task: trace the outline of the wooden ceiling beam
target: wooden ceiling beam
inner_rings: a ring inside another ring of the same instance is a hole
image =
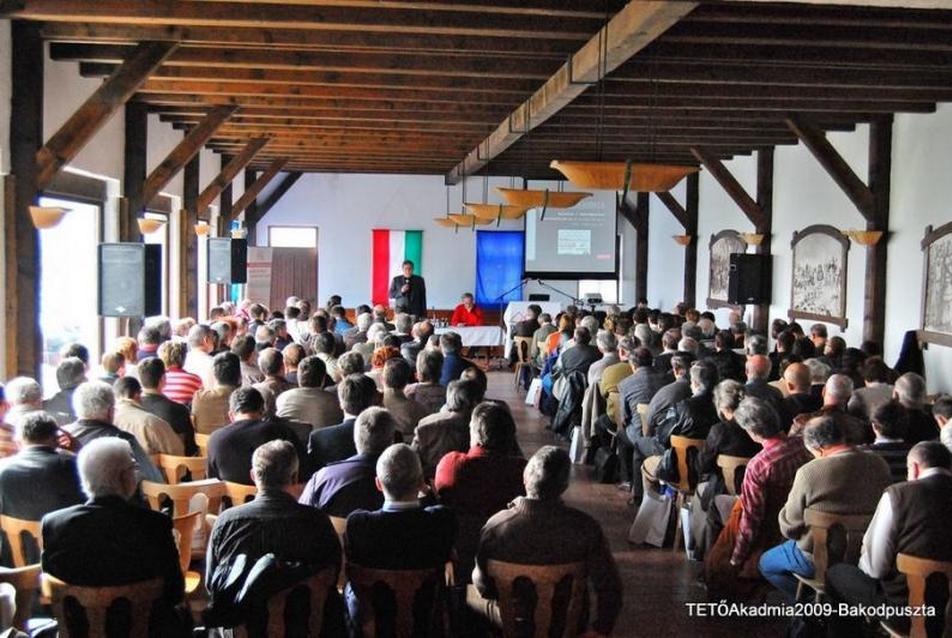
[[[825,6],[799,6],[795,3],[777,5],[770,2],[748,2],[733,3],[709,3],[685,18],[684,22],[702,22],[739,23],[761,25],[795,25],[852,27],[855,34],[866,28],[923,29],[946,31],[952,30],[952,24],[947,17],[949,12],[887,9],[842,6],[850,3],[846,2]],[[901,1],[883,0],[881,4],[891,7],[901,6]],[[926,0],[932,4],[932,9],[937,8],[938,2]]]
[[[165,61],[165,66],[217,66],[231,68],[336,72],[355,72],[406,75],[424,75],[481,78],[504,78],[543,81],[558,65],[560,60],[540,60],[529,58],[481,57],[477,58],[447,55],[421,55],[408,52],[400,55],[392,53],[324,52],[308,52],[256,49],[226,49],[215,47],[180,47]],[[51,43],[48,48],[51,59],[62,61],[78,61],[116,63],[124,59],[131,47],[125,45],[95,44]]]
[[[177,44],[165,42],[145,42],[134,47],[129,48],[123,62],[66,121],[36,154],[37,170],[37,189],[42,190],[50,183],[61,167],[69,163],[114,113],[128,100],[155,69],[174,52]]]
[[[511,113],[498,127],[462,160],[446,178],[448,183],[455,183],[465,176],[483,168],[490,159],[498,155],[514,143],[525,133],[540,125],[581,94],[589,85],[615,70],[635,54],[661,35],[671,26],[697,6],[696,2],[676,2],[643,1],[629,3],[577,52],[525,102]]]
[[[220,172],[199,195],[196,212],[203,213],[211,204],[214,200],[255,157],[268,143],[271,139],[264,137],[259,137],[251,140],[241,148],[221,170]]]
[[[748,218],[756,229],[763,227],[768,221],[762,208],[748,193],[716,155],[711,152],[708,148],[692,147],[691,152],[726,192]]]
[[[301,177],[303,173],[299,171],[292,171],[285,174],[281,181],[269,194],[262,203],[258,204],[254,207],[253,214],[251,210],[246,210],[245,227],[250,228],[265,216],[273,207]]]
[[[258,177],[253,183],[246,187],[245,191],[233,205],[231,215],[227,222],[229,223],[236,218],[250,205],[255,202],[258,195],[267,185],[285,166],[288,162],[288,158],[279,158],[270,162],[263,174]]]
[[[234,119],[234,123],[259,123],[266,124],[270,121],[301,124],[329,122],[402,123],[436,123],[448,125],[456,124],[468,127],[490,127],[495,121],[487,117],[479,118],[474,115],[469,118],[454,113],[444,114],[436,113],[395,111],[381,112],[377,111],[365,112],[356,110],[348,111],[336,111],[319,113],[307,112],[294,112],[291,118],[287,110],[269,109],[248,111],[242,106],[242,117]],[[163,120],[177,118],[189,118],[196,119],[202,117],[208,109],[173,109],[155,108],[149,110],[159,114]]]
[[[195,127],[191,129],[169,154],[148,176],[141,191],[141,200],[140,205],[152,200],[185,165],[197,154],[205,143],[212,137],[215,132],[238,108],[233,106],[222,106],[215,109]]]
[[[356,31],[320,31],[300,29],[281,29],[130,25],[67,23],[51,22],[43,25],[41,32],[43,39],[55,42],[93,42],[117,44],[149,40],[160,41],[166,40],[188,45],[200,45],[204,46],[302,50],[306,51],[411,52],[434,54],[450,52],[458,56],[496,55],[509,57],[562,59],[588,37],[568,36],[563,39],[497,38],[468,35],[446,35],[402,33],[391,33],[383,40],[379,34]]]
[[[0,17],[12,19],[123,25],[149,25],[233,28],[293,29],[401,33],[490,36],[497,37],[563,39],[567,37],[587,37],[598,29],[605,17],[580,17],[576,15],[554,15],[543,12],[534,14],[531,19],[514,20],[511,15],[480,11],[421,9],[410,6],[406,8],[378,7],[311,6],[282,3],[205,2],[181,0],[174,2],[130,2],[123,0],[15,0],[0,4]]]

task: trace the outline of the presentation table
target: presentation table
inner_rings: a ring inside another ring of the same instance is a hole
[[[498,326],[455,327],[453,326],[448,326],[435,329],[435,334],[442,334],[450,331],[455,332],[461,336],[463,347],[474,347],[481,346],[496,347],[503,344],[503,330]]]

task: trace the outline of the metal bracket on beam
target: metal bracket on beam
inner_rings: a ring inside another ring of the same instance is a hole
[[[517,130],[513,128],[513,118],[514,112],[509,114],[508,119],[508,128],[510,134],[528,134],[530,131],[530,118],[528,113],[525,115],[524,120],[525,126],[523,130]]]
[[[481,151],[483,143],[481,143],[476,146],[476,152],[477,160],[481,162],[489,161],[493,158],[487,157],[482,157]]]
[[[607,29],[607,24],[598,31],[598,44],[597,77],[594,81],[577,80],[574,78],[573,65],[574,54],[569,54],[567,59],[568,81],[570,85],[591,86],[599,84],[607,74],[607,50],[608,46]]]

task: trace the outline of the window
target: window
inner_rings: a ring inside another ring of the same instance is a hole
[[[583,300],[586,294],[600,294],[604,304],[613,304],[618,303],[618,280],[579,280],[578,285],[578,294]]]
[[[286,247],[317,248],[318,244],[318,228],[314,226],[268,226],[268,245],[272,247]]]
[[[97,263],[97,250],[100,228],[100,208],[96,205],[42,196],[39,201],[41,206],[62,207],[70,210],[58,225],[39,233],[41,258],[40,301],[40,325],[43,333],[42,354],[42,383],[45,394],[50,395],[56,391],[55,369],[59,362],[59,352],[64,345],[74,342],[82,343],[90,350],[90,366],[95,366],[100,356],[101,343],[96,284],[98,280]]]

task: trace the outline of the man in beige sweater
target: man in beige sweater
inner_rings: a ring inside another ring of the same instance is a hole
[[[809,577],[814,575],[812,535],[805,521],[805,510],[810,507],[826,512],[846,514],[873,513],[882,494],[891,482],[888,464],[879,456],[856,448],[849,444],[841,422],[830,415],[812,419],[803,430],[804,444],[815,458],[801,467],[797,472],[788,499],[779,516],[780,532],[789,540],[767,551],[761,556],[759,567],[762,574],[769,582],[792,599],[796,593],[797,581],[793,574]]]

